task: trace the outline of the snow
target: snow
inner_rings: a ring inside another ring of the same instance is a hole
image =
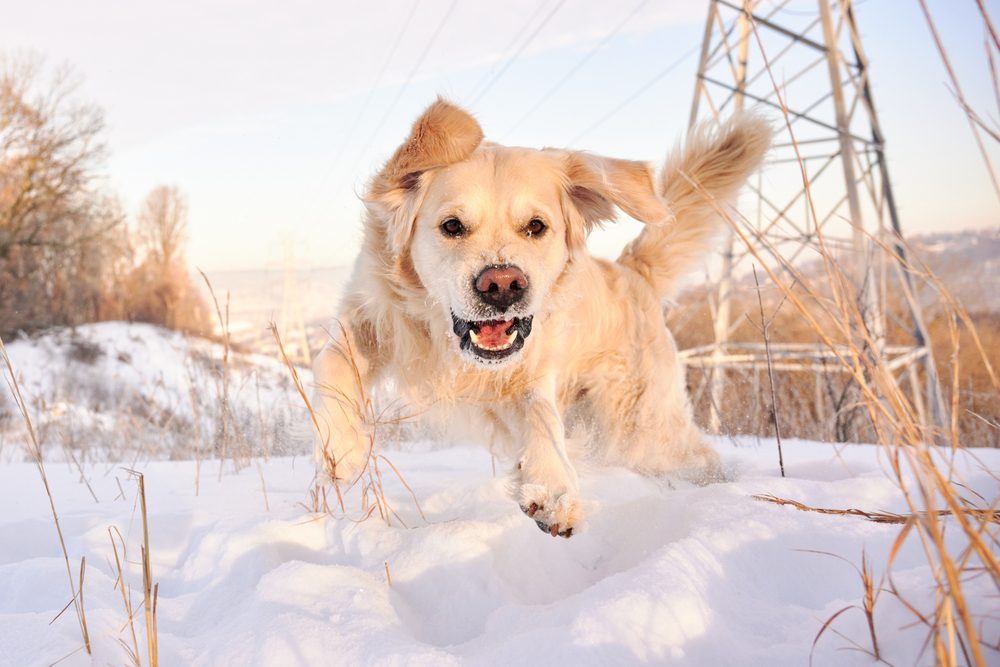
[[[238,471],[228,462],[177,460],[152,454],[120,463],[94,456],[77,466],[52,455],[46,467],[75,574],[86,556],[85,605],[94,656],[84,655],[72,607],[53,621],[69,600],[65,568],[44,490],[34,464],[24,462],[14,422],[9,422],[0,474],[0,665],[59,665],[124,664],[131,639],[116,578],[109,528],[118,528],[129,546],[125,577],[133,596],[140,653],[146,665],[140,555],[142,529],[131,466],[145,474],[152,572],[159,587],[157,606],[160,665],[300,665],[737,664],[806,665],[814,639],[826,620],[845,607],[861,604],[863,589],[856,569],[865,553],[879,581],[900,526],[800,511],[752,499],[754,494],[772,494],[816,506],[905,512],[899,491],[883,471],[883,450],[870,444],[841,446],[786,439],[783,447],[787,477],[780,478],[774,441],[745,438],[713,440],[729,471],[729,481],[700,487],[669,479],[650,479],[621,468],[581,467],[582,495],[592,502],[586,527],[567,541],[541,533],[509,497],[503,465],[474,443],[411,442],[385,451],[418,498],[423,517],[402,482],[383,466],[385,496],[398,515],[388,524],[375,515],[364,521],[357,489],[346,495],[347,516],[313,513],[309,494],[314,466],[309,455],[256,458]],[[183,411],[187,378],[179,371],[192,348],[149,342],[169,334],[114,324],[86,334],[107,336],[104,357],[89,367],[94,375],[118,373],[116,383],[142,391],[158,386],[163,402]],[[62,393],[65,402],[118,425],[111,408],[96,410],[56,381],[68,362],[61,345],[36,339],[8,346],[33,398]],[[933,664],[933,655],[923,647],[927,631],[892,593],[882,592],[875,607],[875,627],[882,656],[892,664]],[[856,607],[840,615],[815,645],[815,665],[870,665],[868,630],[863,613]],[[910,536],[895,559],[891,580],[905,600],[926,612],[935,604],[932,577],[918,540]],[[1000,451],[977,450],[957,456],[951,474],[986,499],[996,498]],[[986,639],[1000,636],[996,584],[984,577],[970,577],[964,589]],[[146,340],[148,352],[132,377],[112,359],[132,334]],[[246,358],[244,372],[273,367],[271,360]],[[265,409],[282,405],[280,382],[267,382],[275,393]],[[953,553],[964,546],[960,530],[947,531]],[[59,423],[41,400],[36,406],[42,418]]]
[[[850,564],[816,551],[834,553],[857,565],[865,549],[878,574],[900,527],[773,506],[750,498],[768,492],[819,506],[902,510],[896,489],[880,471],[878,447],[857,445],[837,451],[829,445],[797,441],[784,443],[788,478],[778,478],[772,445],[719,439],[716,444],[734,470],[735,480],[702,488],[642,477],[622,469],[587,468],[582,474],[583,492],[596,501],[587,530],[569,540],[547,537],[508,499],[503,476],[494,477],[489,454],[476,447],[433,448],[420,445],[388,453],[421,500],[424,522],[401,482],[386,476],[386,496],[408,527],[372,519],[360,522],[307,512],[311,461],[281,457],[218,479],[214,467],[203,467],[200,494],[195,496],[195,462],[152,462],[144,466],[154,579],[159,583],[158,622],[161,665],[451,664],[614,664],[644,662],[690,664],[804,664],[821,623],[844,606],[860,604],[861,582]],[[68,600],[65,572],[40,479],[30,463],[0,466],[6,511],[0,517],[3,544],[0,548],[0,664],[47,665],[79,647],[78,628],[70,611],[48,625]],[[93,664],[123,663],[124,613],[117,590],[108,527],[117,526],[128,539],[130,561],[138,560],[141,527],[134,503],[135,484],[123,469],[96,465],[86,471],[96,503],[71,466],[50,464],[49,473],[70,555],[87,557],[85,605],[94,645]],[[930,654],[919,655],[925,632],[893,597],[884,593],[876,606],[876,629],[885,658],[894,664],[932,663]],[[931,602],[930,575],[917,543],[909,540],[896,561],[893,580],[912,602]],[[817,644],[815,664],[871,664],[871,657],[845,649],[849,640],[828,632]],[[832,627],[863,647],[868,640],[862,613],[854,610],[839,617]],[[996,482],[969,458],[960,470],[973,491],[993,495]],[[995,606],[995,586],[980,578],[967,585],[974,609]],[[141,573],[133,562],[126,576],[140,606]],[[983,451],[978,458],[995,471],[1000,459],[996,451]],[[81,652],[61,664],[91,664]]]
[[[196,449],[206,452],[213,448],[221,423],[223,345],[145,324],[108,322],[46,332],[39,336],[6,344],[24,397],[37,428],[46,459],[65,460],[67,450],[82,460],[119,460],[196,457]],[[289,425],[304,422],[304,408],[292,390],[288,371],[280,362],[266,356],[231,351],[228,363],[228,417],[256,452],[298,453],[308,448],[308,433],[289,429]],[[5,388],[0,393],[0,461],[28,461],[26,449],[7,444],[23,440],[20,419]],[[141,451],[127,451],[128,443],[143,443]],[[304,381],[309,381],[310,374],[303,371]]]

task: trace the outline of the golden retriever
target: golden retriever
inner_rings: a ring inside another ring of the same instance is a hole
[[[646,163],[609,158],[572,150],[514,148],[486,142],[477,120],[458,107],[439,99],[414,123],[410,136],[373,178],[365,195],[364,243],[339,311],[339,322],[314,365],[318,469],[326,479],[354,481],[370,457],[375,425],[363,416],[367,386],[386,379],[410,406],[449,425],[472,425],[491,448],[514,454],[513,493],[522,510],[546,532],[567,537],[580,528],[584,511],[575,470],[567,448],[567,426],[582,426],[591,457],[651,474],[676,473],[705,481],[718,475],[718,457],[694,423],[675,342],[663,322],[663,301],[672,295],[680,279],[704,256],[721,224],[719,209],[732,199],[767,151],[771,133],[766,121],[744,114],[717,128],[698,127],[668,159],[658,180]],[[615,219],[616,207],[646,225],[615,262],[589,256],[586,246],[587,234],[596,226]]]

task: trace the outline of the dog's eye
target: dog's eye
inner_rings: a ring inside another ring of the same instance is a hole
[[[526,234],[530,237],[534,237],[541,236],[546,231],[547,227],[543,221],[537,218],[533,218],[529,222],[525,229]]]
[[[442,233],[451,237],[459,237],[467,230],[458,218],[451,217],[445,220],[440,226]]]

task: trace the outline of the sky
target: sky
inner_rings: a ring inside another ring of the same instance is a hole
[[[547,0],[494,3],[452,0],[303,2],[243,1],[104,2],[0,0],[0,47],[5,54],[36,53],[50,65],[69,64],[80,79],[79,96],[104,108],[107,125],[107,183],[132,218],[146,194],[159,184],[175,184],[187,195],[190,213],[188,254],[192,264],[207,270],[275,268],[290,260],[301,266],[349,265],[359,246],[362,214],[358,194],[373,171],[400,143],[423,108],[440,95],[464,105],[477,117],[489,139],[524,146],[569,146],[618,157],[659,162],[687,127],[707,6],[702,0]],[[1000,226],[1000,207],[964,115],[947,87],[947,77],[916,0],[863,0],[855,4],[904,230],[910,234]],[[999,113],[986,66],[983,25],[973,0],[932,0],[928,3],[969,101],[995,121]],[[639,227],[628,221],[592,237],[594,252],[611,256]],[[794,0],[786,18],[816,8],[814,3]],[[985,2],[994,19],[1000,15],[1000,0]],[[759,4],[767,12],[775,3],[765,0]]]

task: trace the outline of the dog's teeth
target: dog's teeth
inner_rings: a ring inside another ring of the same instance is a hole
[[[481,349],[492,351],[500,351],[508,349],[512,346],[518,335],[518,331],[516,330],[506,336],[506,342],[498,346],[491,346],[480,343],[480,339],[475,330],[470,328],[469,333],[470,339],[472,343]]]

